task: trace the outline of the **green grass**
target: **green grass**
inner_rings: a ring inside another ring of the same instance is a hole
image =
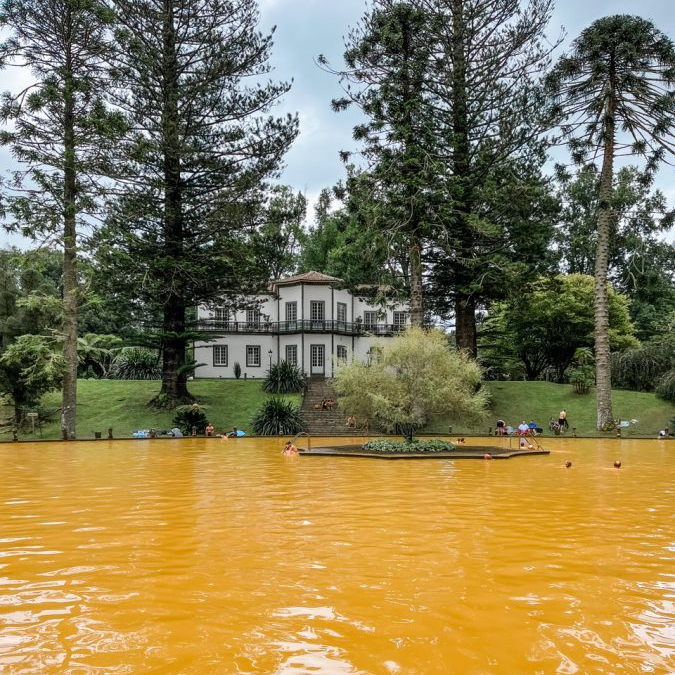
[[[159,430],[172,428],[173,411],[157,411],[146,407],[147,402],[160,391],[159,381],[94,380],[78,380],[77,433],[78,438],[93,438],[96,431],[101,431],[105,439],[108,428],[112,428],[115,437],[130,437],[135,430],[153,427]],[[249,430],[251,417],[271,395],[262,392],[262,381],[238,380],[209,380],[202,379],[189,382],[189,390],[206,408],[206,414],[218,433],[235,426],[244,430]],[[60,420],[57,413],[55,420],[42,428],[42,437],[46,439],[60,438]],[[55,409],[60,408],[60,392],[55,392],[44,397],[42,402],[45,407]],[[299,404],[300,395],[287,395],[288,398]],[[7,440],[12,434],[7,429],[2,435]]]
[[[482,424],[468,425],[450,420],[436,420],[427,430],[447,433],[448,425],[452,424],[454,434],[467,435],[487,433],[489,426],[494,429],[497,419],[502,419],[509,425],[516,427],[524,420],[533,420],[541,427],[547,429],[550,418],[557,419],[559,411],[564,408],[567,412],[570,429],[576,427],[578,436],[607,436],[596,430],[596,401],[594,388],[586,395],[576,394],[570,385],[562,385],[546,382],[520,382],[488,382],[483,385],[490,391],[492,402],[487,419]],[[613,394],[613,412],[616,419],[628,420],[637,419],[638,423],[621,430],[624,437],[656,436],[659,430],[669,425],[670,419],[675,416],[675,405],[657,398],[654,394],[615,390]]]
[[[425,431],[448,433],[448,426],[452,425],[454,435],[485,435],[498,418],[515,427],[523,420],[533,420],[546,429],[551,417],[556,418],[562,407],[567,410],[570,427],[576,427],[578,436],[604,436],[595,430],[596,407],[594,390],[585,395],[576,395],[571,386],[542,382],[489,382],[484,385],[491,392],[492,402],[487,418],[480,424],[468,425],[449,419],[435,420]],[[158,393],[161,384],[155,381],[80,380],[78,384],[77,438],[93,438],[94,432],[101,431],[104,437],[111,426],[115,437],[129,437],[136,429],[170,429],[174,412],[155,411],[146,407],[147,402]],[[251,418],[269,396],[262,391],[260,380],[197,380],[189,383],[189,391],[207,406],[206,413],[218,433],[235,426],[248,431]],[[614,415],[624,420],[638,419],[638,423],[622,430],[624,437],[655,436],[675,415],[675,406],[650,394],[618,390],[613,393]],[[42,437],[46,439],[60,438],[60,420],[56,419],[42,428]],[[43,406],[55,409],[60,408],[60,394],[55,392],[43,398]],[[0,437],[7,441],[12,435],[7,426]],[[299,404],[300,395],[290,395],[290,399]]]

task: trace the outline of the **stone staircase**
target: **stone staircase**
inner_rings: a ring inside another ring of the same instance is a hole
[[[301,405],[301,412],[308,426],[307,431],[309,435],[328,436],[349,436],[354,435],[354,430],[347,427],[345,414],[338,409],[338,398],[331,384],[331,380],[323,377],[312,376],[308,381],[308,386]],[[334,399],[336,406],[331,410],[316,409],[315,406],[319,406],[324,398]]]

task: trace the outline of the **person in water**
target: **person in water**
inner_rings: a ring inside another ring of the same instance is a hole
[[[290,441],[288,441],[285,446],[282,452],[285,455],[297,455],[298,453],[298,448]]]

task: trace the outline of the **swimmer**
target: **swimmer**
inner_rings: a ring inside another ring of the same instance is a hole
[[[614,468],[618,468],[617,469],[621,468],[622,464],[621,461],[617,460],[614,463]]]
[[[298,448],[290,441],[288,441],[282,451],[282,454],[289,456],[298,454]]]
[[[572,466],[572,462],[569,460],[567,460],[564,465],[566,468],[570,468]]]
[[[493,458],[491,454],[487,453],[484,455],[484,459],[487,460],[492,460]]]

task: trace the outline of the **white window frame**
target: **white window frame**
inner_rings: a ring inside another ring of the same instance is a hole
[[[228,367],[228,345],[213,345],[213,355],[212,362],[214,367]],[[224,360],[222,356],[224,352]]]
[[[261,314],[259,309],[247,309],[246,316],[246,322],[248,327],[252,327],[259,328],[261,319]]]
[[[285,321],[289,323],[293,323],[297,322],[297,301],[290,301],[285,303]]]
[[[296,344],[286,345],[285,350],[285,360],[289,363],[296,366],[298,365],[298,348]]]
[[[393,311],[393,326],[398,329],[402,329],[406,326],[408,313],[405,311]]]
[[[311,300],[310,303],[310,318],[313,323],[323,323],[325,320],[325,301],[321,301]],[[315,310],[317,310],[316,314],[320,314],[320,318],[315,317]]]
[[[348,355],[348,351],[346,346],[342,345],[337,345],[336,350],[336,357],[339,363],[343,364],[347,364]]]
[[[363,312],[363,325],[366,330],[377,325],[378,317],[378,311],[372,311],[368,310]]]
[[[336,318],[338,322],[345,323],[347,320],[347,303],[337,302],[336,311]]]
[[[261,367],[261,345],[246,345],[246,366],[251,368],[256,367]]]

